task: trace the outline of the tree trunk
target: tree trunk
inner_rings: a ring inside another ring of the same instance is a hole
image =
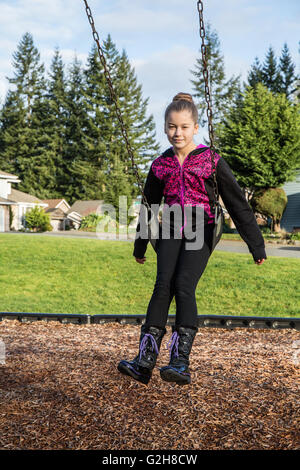
[[[277,233],[281,231],[280,223],[281,222],[277,220],[273,220],[273,228],[274,232],[278,232]]]

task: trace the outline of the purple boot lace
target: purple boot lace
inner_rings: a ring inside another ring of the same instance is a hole
[[[174,355],[175,357],[179,357],[178,348],[179,338],[179,336],[176,330],[175,332],[173,332],[171,339],[167,344],[166,350],[167,349],[169,349],[170,353],[170,359],[171,359],[173,348],[174,346],[175,352],[174,350]],[[169,348],[169,344],[171,343],[171,345]]]
[[[151,341],[152,347],[152,351],[154,351],[154,349],[157,354],[159,353],[158,349],[157,344],[153,336],[149,333],[148,333],[144,335],[141,342],[140,349],[139,360],[140,360],[146,349],[146,346],[149,338]]]

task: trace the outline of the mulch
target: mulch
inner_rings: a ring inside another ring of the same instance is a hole
[[[292,330],[268,330],[203,328],[198,331],[190,357],[192,377],[191,386],[181,386],[164,382],[160,378],[158,367],[168,364],[167,342],[171,335],[171,327],[167,327],[168,332],[163,341],[156,368],[148,385],[144,385],[118,372],[117,365],[121,359],[133,359],[138,352],[139,326],[114,323],[85,325],[63,324],[56,322],[21,323],[14,320],[5,320],[0,323],[0,340],[4,341],[6,349],[5,364],[0,365],[0,448],[8,450],[27,449],[56,450],[60,449],[91,450],[275,450],[300,449],[300,405],[299,396],[300,371],[297,346],[300,350],[299,332]]]

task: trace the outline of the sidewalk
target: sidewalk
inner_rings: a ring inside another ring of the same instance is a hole
[[[36,233],[16,232],[3,232],[17,235],[20,234],[31,236],[50,236],[76,238],[83,238],[118,241],[133,242],[135,237],[135,233],[129,234],[128,236],[125,234],[120,234],[119,238],[113,233],[105,233],[85,232],[74,230],[69,231]],[[295,245],[279,244],[265,241],[265,243],[267,256],[274,256],[285,257],[300,258],[300,242],[295,241]],[[223,251],[249,254],[248,248],[245,242],[240,240],[220,240],[215,249],[218,251]]]
[[[285,257],[300,258],[300,244],[290,245],[273,243],[265,242],[266,252],[267,256],[274,256]],[[235,241],[231,240],[221,240],[218,244],[215,249],[219,251],[225,251],[239,253],[245,253],[249,254],[248,248],[245,242],[239,240]]]

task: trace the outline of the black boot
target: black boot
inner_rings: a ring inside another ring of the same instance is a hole
[[[191,384],[191,379],[189,367],[189,357],[194,339],[198,330],[197,326],[194,328],[172,325],[172,331],[173,333],[171,339],[168,344],[171,342],[170,351],[170,358],[169,365],[161,368],[160,373],[162,379],[169,382],[175,382],[179,385]]]
[[[166,332],[166,328],[161,328],[154,326],[148,326],[144,324],[141,328],[139,351],[139,354],[131,361],[121,360],[118,366],[118,370],[122,373],[128,375],[141,382],[147,385],[152,375],[152,372],[155,366],[157,358],[160,348],[162,339]]]

